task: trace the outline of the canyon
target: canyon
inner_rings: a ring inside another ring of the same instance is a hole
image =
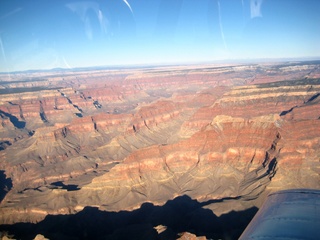
[[[89,69],[23,72],[0,75],[0,231],[25,239],[34,239],[38,233],[50,239],[126,239],[125,232],[135,239],[237,239],[268,195],[279,190],[298,188],[320,189],[320,61],[269,63],[171,66],[103,69]]]

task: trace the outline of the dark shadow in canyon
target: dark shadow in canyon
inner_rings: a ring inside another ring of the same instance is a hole
[[[12,182],[11,178],[6,178],[6,176],[5,172],[6,171],[0,170],[0,203],[3,200],[6,195],[11,189],[13,185],[12,186]]]
[[[295,106],[291,108],[291,109],[283,111],[278,115],[283,116],[284,116],[291,112],[296,108],[299,106]]]
[[[68,191],[76,191],[81,189],[77,187],[79,186],[77,185],[71,184],[65,185],[62,181],[58,181],[58,182],[51,183],[52,186],[54,186],[54,188],[57,187],[61,189],[64,189]]]
[[[15,127],[19,129],[23,129],[25,127],[26,123],[27,122],[22,121],[18,121],[20,120],[16,117],[8,113],[1,110],[0,111],[0,115],[4,115],[4,116],[9,118],[10,121],[14,126]]]
[[[0,144],[0,151],[5,150],[8,146],[12,145],[11,142],[7,141],[1,141]]]
[[[218,217],[210,210],[203,207],[209,204],[224,201],[222,200],[214,200],[203,203],[193,200],[188,196],[184,195],[168,201],[162,206],[156,206],[151,203],[145,203],[138,209],[131,211],[110,212],[102,211],[95,207],[87,207],[76,214],[70,215],[49,215],[42,221],[36,224],[26,223],[19,223],[11,225],[4,225],[0,226],[0,231],[6,231],[19,239],[33,239],[37,234],[41,234],[50,239],[114,239],[118,240],[131,239],[143,240],[162,239],[170,240],[179,238],[178,233],[187,232],[193,233],[199,236],[205,236],[209,239],[237,239],[254,216],[258,209],[254,207],[246,210],[237,212],[233,211]],[[163,231],[158,233],[155,227],[161,225],[166,226]],[[231,199],[229,197],[226,201]]]
[[[317,99],[320,95],[320,93],[318,93],[314,95],[306,101],[306,103],[310,103]]]

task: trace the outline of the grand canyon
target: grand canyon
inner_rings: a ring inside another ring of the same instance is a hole
[[[297,61],[292,62],[216,64],[173,66],[154,66],[130,68],[57,69],[50,71],[17,72],[10,74],[0,74],[0,231],[3,236],[21,239],[47,238],[52,239],[237,239],[269,194],[281,190],[299,188],[320,189],[320,61]]]

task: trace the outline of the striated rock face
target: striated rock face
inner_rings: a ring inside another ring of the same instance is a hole
[[[109,72],[97,71],[90,74],[83,72],[65,76],[62,87],[54,88],[55,82],[60,83],[58,76],[48,78],[50,89],[1,95],[0,114],[0,172],[4,182],[0,195],[0,224],[10,224],[20,222],[39,222],[49,215],[82,213],[88,206],[95,207],[102,211],[132,211],[147,203],[161,205],[180,196],[186,196],[200,203],[199,208],[204,208],[219,217],[234,211],[245,211],[255,206],[259,206],[269,192],[291,188],[319,188],[320,124],[320,81],[316,76],[319,66],[310,64],[296,67],[289,64],[285,66],[263,65],[235,66],[133,70],[121,72]],[[157,227],[164,223],[155,220],[154,225],[138,225],[143,229],[148,229],[152,236],[160,231]],[[194,235],[187,233],[181,235],[181,239],[205,235],[200,230]],[[189,229],[174,229],[174,233],[188,232]],[[115,236],[121,232],[114,232]]]
[[[116,166],[108,173],[96,178],[89,184],[83,187],[77,194],[85,193],[91,196],[90,202],[97,206],[102,201],[106,208],[117,210],[124,206],[135,207],[146,201],[155,202],[159,204],[178,195],[187,194],[193,198],[200,200],[207,200],[217,198],[257,198],[269,183],[275,172],[278,152],[277,143],[281,138],[273,122],[229,118],[225,116],[217,116],[205,129],[195,134],[188,139],[169,145],[156,145],[133,152],[120,164]],[[78,205],[88,205],[88,199],[79,197]],[[102,199],[101,196],[110,196]]]

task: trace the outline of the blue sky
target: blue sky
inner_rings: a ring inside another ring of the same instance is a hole
[[[0,5],[0,72],[5,72],[36,69],[48,69],[60,67],[66,68],[95,66],[149,64],[193,63],[224,60],[274,58],[302,58],[307,57],[320,58],[320,0],[109,0],[81,1],[61,0],[57,1],[47,0],[1,0]]]

